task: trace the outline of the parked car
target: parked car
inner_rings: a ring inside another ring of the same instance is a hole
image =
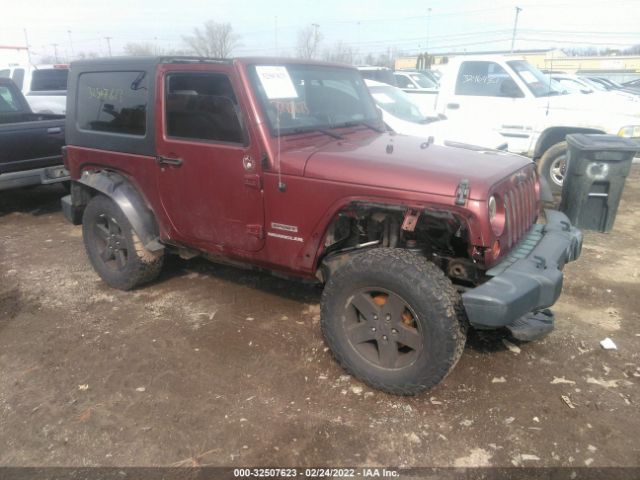
[[[94,269],[107,284],[125,291],[158,278],[166,254],[201,255],[210,259],[324,283],[321,305],[321,326],[327,343],[337,359],[350,373],[373,387],[395,394],[415,394],[440,382],[455,365],[464,348],[468,323],[479,328],[510,328],[516,337],[531,340],[553,329],[553,315],[546,309],[560,296],[563,264],[579,257],[582,236],[561,212],[546,210],[546,225],[538,225],[539,187],[533,162],[521,156],[436,146],[420,138],[388,134],[358,70],[343,65],[288,59],[260,58],[218,60],[171,57],[112,58],[73,62],[70,72],[65,160],[72,177],[71,194],[62,201],[65,217],[82,225],[85,248]]]
[[[636,96],[625,92],[621,90],[607,90],[603,85],[581,76],[570,74],[550,74],[551,79],[557,82],[561,87],[569,93],[590,94],[594,94],[594,98],[600,99],[603,104],[603,108],[610,108],[610,102],[636,102],[640,101],[640,96]],[[625,108],[623,103],[621,108]]]
[[[504,137],[494,131],[480,127],[470,122],[453,122],[443,117],[433,117],[425,116],[422,111],[409,95],[400,89],[383,83],[370,80],[364,80],[377,105],[381,109],[384,122],[388,130],[407,135],[411,135],[423,138],[432,138],[435,144],[446,146],[465,146],[469,148],[506,150],[508,145]]]
[[[603,86],[607,91],[611,91],[624,92],[631,95],[640,96],[640,88],[634,88],[633,85],[623,85],[610,79],[604,77],[590,76],[589,75],[588,79]]]
[[[64,141],[65,120],[63,115],[33,113],[25,99],[13,81],[7,78],[0,78],[0,190],[43,184],[56,183],[69,180],[68,173],[63,166],[61,151]]]
[[[66,95],[68,71],[68,65],[64,64],[50,65],[24,66],[17,65],[0,68],[0,77],[6,77],[11,78],[24,94],[33,112],[38,113],[44,113],[65,114],[66,104]]]
[[[438,84],[432,80],[422,72],[410,71],[395,71],[394,75],[396,82],[396,86],[401,89],[410,96],[414,102],[418,104],[424,113],[434,113],[436,96],[438,92]]]
[[[629,81],[622,84],[622,87],[629,90],[633,91],[635,93],[640,94],[640,79],[635,79],[630,81]]]
[[[538,164],[539,173],[549,182],[555,193],[561,193],[566,167],[566,135],[573,133],[605,133],[631,137],[640,136],[640,104],[633,102],[613,102],[604,108],[601,100],[588,95],[566,95],[544,74],[524,60],[505,56],[487,55],[483,56],[462,56],[451,59],[441,79],[436,110],[451,119],[462,118],[473,118],[475,122],[496,130],[508,139],[509,151],[524,154],[534,159]]]
[[[391,85],[396,86],[396,80],[392,70],[388,67],[368,66],[360,66],[356,68],[360,71],[363,78],[373,80]]]

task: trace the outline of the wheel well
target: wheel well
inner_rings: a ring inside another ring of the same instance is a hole
[[[456,278],[464,282],[474,283],[477,276],[476,267],[470,255],[470,242],[467,222],[456,214],[447,210],[423,209],[414,209],[403,206],[382,205],[358,202],[350,204],[342,209],[334,216],[325,233],[319,265],[318,276],[322,281],[326,281],[329,275],[355,255],[374,248],[400,248],[412,250],[423,255],[438,266],[450,277]]]
[[[539,158],[551,147],[556,144],[565,140],[566,135],[576,133],[604,133],[603,131],[595,129],[583,128],[555,127],[545,130],[540,136],[535,148],[533,157],[537,160]]]
[[[159,241],[159,229],[155,215],[141,193],[132,182],[119,173],[103,170],[98,171],[84,172],[79,180],[72,182],[71,189],[71,196],[73,207],[81,212],[95,195],[101,194],[110,198],[122,211],[147,250],[152,251],[161,251],[164,247]]]

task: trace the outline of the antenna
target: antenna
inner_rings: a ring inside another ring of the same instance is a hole
[[[547,97],[547,104],[545,116],[546,115],[548,116],[550,108],[551,90],[551,83],[552,79],[551,77],[553,70],[553,51],[551,51],[551,57],[550,68],[548,71],[549,89]]]
[[[276,109],[276,121],[277,143],[277,152],[276,165],[278,177],[278,189],[281,193],[286,191],[286,184],[284,184],[282,180],[281,163],[281,142],[280,119],[280,110],[279,105]]]

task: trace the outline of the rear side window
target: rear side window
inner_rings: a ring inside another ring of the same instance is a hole
[[[169,137],[174,137],[217,142],[241,144],[245,144],[245,137],[238,113],[238,103],[229,78],[223,74],[181,73],[174,73],[167,76],[165,94],[166,122],[166,132]]]
[[[468,61],[461,64],[456,84],[455,95],[483,96],[493,96],[500,97],[506,95],[501,91],[501,87],[505,80],[512,80],[507,72],[497,63],[485,61]]]
[[[68,69],[65,68],[61,69],[44,69],[34,70],[32,74],[31,91],[66,91],[67,87]]]
[[[84,73],[79,76],[78,82],[76,108],[76,116],[78,128],[84,130],[107,132],[118,134],[144,136],[146,132],[146,115],[148,99],[148,81],[146,72],[133,71],[123,72],[100,72]]]

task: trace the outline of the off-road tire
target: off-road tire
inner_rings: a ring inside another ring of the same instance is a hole
[[[91,264],[100,277],[109,285],[117,289],[128,290],[152,281],[156,279],[161,271],[164,259],[164,252],[151,252],[145,249],[139,237],[133,230],[127,218],[113,201],[104,195],[97,195],[90,200],[84,211],[82,223],[84,245]],[[126,250],[126,259],[120,267],[106,262],[100,255],[105,250],[101,246],[105,240],[99,235],[97,224],[106,221],[114,221],[121,231],[120,235],[122,250]]]
[[[321,327],[327,344],[342,367],[355,377],[374,388],[396,395],[415,395],[440,383],[454,367],[462,354],[466,342],[467,322],[460,296],[444,273],[421,255],[402,249],[379,248],[357,255],[331,276],[324,289],[321,301]],[[422,347],[413,363],[401,368],[386,369],[365,359],[351,342],[347,333],[348,309],[356,292],[378,287],[401,297],[414,314],[419,335],[422,339]]]
[[[555,163],[562,160],[563,156],[565,161],[564,174],[566,175],[567,143],[568,142],[564,141],[551,146],[542,156],[538,162],[538,171],[541,176],[545,178],[554,195],[560,195],[562,192],[562,185],[558,184],[557,175],[552,174],[551,170]]]

